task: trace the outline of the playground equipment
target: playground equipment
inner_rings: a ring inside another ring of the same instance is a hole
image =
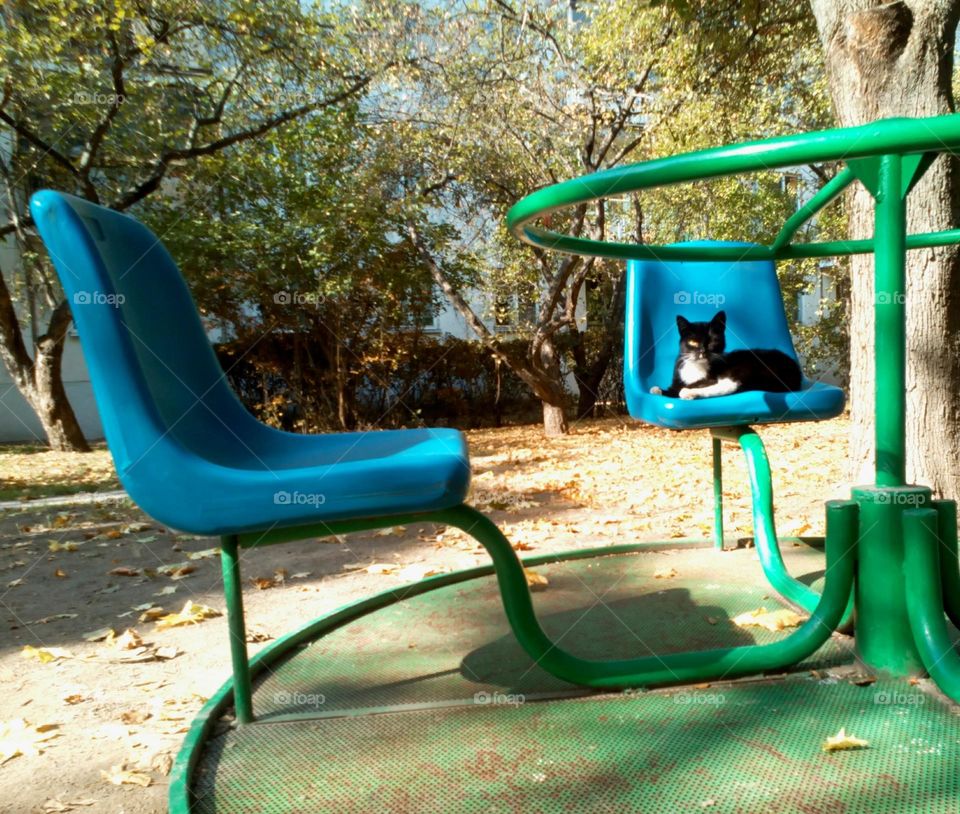
[[[742,573],[729,573],[704,596],[702,578],[653,595],[641,553],[673,547],[695,574],[699,553],[684,545],[633,544],[527,559],[557,575],[535,611],[522,567],[508,540],[489,519],[465,504],[469,469],[461,435],[445,429],[300,437],[262,426],[246,414],[224,382],[178,270],[158,239],[134,219],[50,190],[33,196],[31,211],[70,300],[119,477],[134,499],[157,520],[189,532],[220,535],[234,677],[203,708],[186,739],[171,776],[171,812],[677,810],[716,797],[716,776],[743,778],[736,805],[780,799],[856,806],[885,792],[875,777],[895,778],[902,810],[951,811],[958,787],[949,712],[938,703],[914,710],[909,725],[942,742],[945,757],[934,766],[900,750],[874,750],[854,767],[814,765],[806,738],[811,727],[844,720],[863,699],[849,683],[829,690],[798,675],[775,684],[724,685],[734,705],[705,718],[706,705],[690,702],[682,725],[670,695],[585,694],[584,687],[606,690],[709,681],[839,663],[848,658],[833,631],[845,621],[853,587],[858,654],[867,666],[885,673],[876,686],[895,693],[898,678],[926,669],[945,693],[960,699],[960,659],[952,648],[942,609],[960,620],[955,504],[931,500],[929,489],[904,485],[904,315],[902,297],[877,298],[877,484],[854,490],[853,500],[828,502],[825,559],[813,548],[778,551],[765,452],[749,423],[826,417],[842,408],[842,394],[813,383],[798,395],[740,394],[668,408],[643,391],[666,358],[650,328],[667,312],[645,292],[669,269],[708,276],[724,263],[732,297],[741,272],[761,279],[782,349],[791,352],[771,262],[781,258],[876,251],[878,293],[904,291],[904,248],[960,242],[960,230],[906,237],[903,199],[936,152],[960,146],[960,117],[897,121],[716,149],[623,168],[541,190],[515,205],[507,220],[517,236],[541,247],[628,259],[630,278],[626,370],[631,413],[665,425],[713,428],[717,495],[720,491],[719,440],[739,440],[751,468],[758,550],[767,576],[782,594],[811,613],[794,633],[747,636],[734,627],[702,623],[705,602],[722,614],[759,590]],[[394,525],[433,522],[458,527],[486,546],[494,566],[438,576],[349,605],[301,628],[247,659],[239,560],[243,549]],[[550,232],[533,223],[548,211],[614,194],[719,175],[841,158],[848,166],[788,222],[773,246],[694,244],[658,247],[600,243]],[[857,177],[878,199],[876,239],[800,246],[789,242],[797,228]],[[875,707],[858,712],[859,725],[886,739],[911,734]],[[826,566],[820,590],[790,578],[783,558],[804,568]],[[666,622],[663,613],[686,614],[667,647],[651,624]],[[578,583],[598,600],[585,610],[567,607]],[[513,636],[506,635],[493,602],[494,575]],[[944,793],[937,800],[908,778],[921,772]],[[773,716],[782,726],[775,747],[766,747]],[[683,782],[656,785],[664,774]]]

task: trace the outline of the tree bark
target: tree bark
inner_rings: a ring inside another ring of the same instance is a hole
[[[72,321],[67,301],[62,301],[52,312],[46,333],[38,338],[32,359],[24,341],[6,282],[0,272],[0,355],[16,386],[36,414],[52,449],[60,451],[89,451],[89,447],[66,395],[62,380],[61,363],[66,333]]]
[[[952,113],[955,107],[951,89],[952,57],[960,4],[943,0],[882,3],[875,0],[810,0],[826,56],[827,72],[833,104],[841,127],[858,125],[880,118],[899,116],[923,117]],[[955,397],[960,388],[960,250],[955,246],[909,252],[907,256],[907,481],[931,486],[937,494],[956,499],[960,487],[960,414]],[[862,255],[851,258],[850,389],[851,417],[851,456],[856,482],[873,482],[875,381],[873,352],[874,306],[873,255]],[[960,189],[956,161],[942,154],[908,197],[908,231],[912,233],[952,229],[960,212]],[[848,195],[851,238],[873,236],[873,199],[858,183]]]

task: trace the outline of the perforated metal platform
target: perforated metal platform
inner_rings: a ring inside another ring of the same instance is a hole
[[[257,684],[254,701],[258,722],[238,729],[222,724],[205,745],[192,781],[193,809],[198,812],[343,812],[511,812],[791,812],[958,812],[960,787],[960,720],[949,706],[904,681],[858,686],[840,675],[852,671],[852,641],[837,634],[789,677],[613,695],[595,695],[557,680],[536,667],[515,642],[505,622],[493,577],[481,577],[410,597],[344,624],[273,665]],[[790,633],[738,628],[729,619],[759,606],[781,607],[765,586],[753,550],[718,553],[707,548],[677,551],[633,553],[537,566],[551,584],[534,598],[543,625],[575,653],[599,659],[772,641]],[[783,552],[790,572],[815,585],[824,564],[821,550],[786,545]],[[872,743],[868,750],[828,755],[821,752],[821,742],[842,727]],[[664,569],[674,569],[676,577],[653,578]]]

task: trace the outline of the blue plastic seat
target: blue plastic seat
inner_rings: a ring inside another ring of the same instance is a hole
[[[106,437],[121,481],[133,500],[158,521],[198,535],[224,535],[332,521],[424,512],[461,505],[470,483],[466,439],[456,430],[435,429],[300,435],[279,431],[257,421],[236,398],[212,350],[191,297],[177,267],[159,239],[135,219],[75,197],[44,190],[31,198],[31,212],[65,289],[85,353]]]
[[[781,393],[755,391],[687,401],[649,393],[651,386],[669,387],[680,340],[675,318],[679,314],[692,321],[709,321],[720,309],[727,313],[727,350],[770,347],[797,358],[788,327],[780,288],[773,261],[695,262],[632,260],[627,263],[624,375],[626,400],[630,416],[663,427],[680,429],[819,420],[835,417],[844,410],[845,393],[838,387],[805,379],[802,391]]]

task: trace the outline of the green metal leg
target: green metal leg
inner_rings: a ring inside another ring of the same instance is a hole
[[[907,607],[912,632],[925,668],[938,687],[955,702],[960,703],[960,659],[950,638],[943,613],[943,598],[939,574],[940,562],[938,535],[938,512],[933,509],[912,509],[903,512],[903,531],[905,546],[904,570],[905,574]]]
[[[958,562],[958,544],[957,505],[955,501],[937,500],[931,503],[938,515],[938,529],[941,578],[944,607],[948,616],[956,627],[960,628],[960,562]]]
[[[722,463],[722,439],[713,436],[712,441],[713,467],[714,511],[714,547],[718,550],[724,550],[723,506]]]
[[[907,510],[929,506],[930,490],[925,487],[876,487],[853,488],[853,497],[860,507],[860,528],[855,589],[856,599],[856,649],[861,660],[873,669],[899,676],[917,675],[923,672],[922,660],[916,646],[907,613],[907,594],[916,589],[904,585],[902,564],[908,547],[903,537],[903,515]]]
[[[237,721],[243,724],[253,721],[251,679],[247,651],[242,595],[242,587],[238,556],[238,542],[236,536],[223,536],[221,540],[221,561],[227,610],[234,686],[234,699]]]
[[[649,656],[625,660],[597,661],[584,659],[570,654],[549,638],[537,620],[521,563],[504,535],[489,519],[472,508],[464,506],[436,513],[435,520],[459,527],[482,543],[493,559],[505,611],[514,633],[528,654],[545,670],[572,683],[599,688],[638,686],[721,679],[785,668],[807,657],[823,644],[840,622],[850,597],[853,581],[858,510],[855,502],[834,501],[827,504],[827,536],[826,547],[827,575],[823,594],[807,622],[785,639],[771,644]]]
[[[809,613],[816,608],[820,600],[820,594],[792,577],[787,571],[780,551],[775,527],[773,493],[769,461],[761,438],[752,427],[725,427],[711,429],[715,445],[723,439],[739,443],[745,456],[751,487],[755,543],[763,571],[772,588],[786,600]],[[849,626],[853,612],[853,598],[851,593],[840,626],[844,628]]]

